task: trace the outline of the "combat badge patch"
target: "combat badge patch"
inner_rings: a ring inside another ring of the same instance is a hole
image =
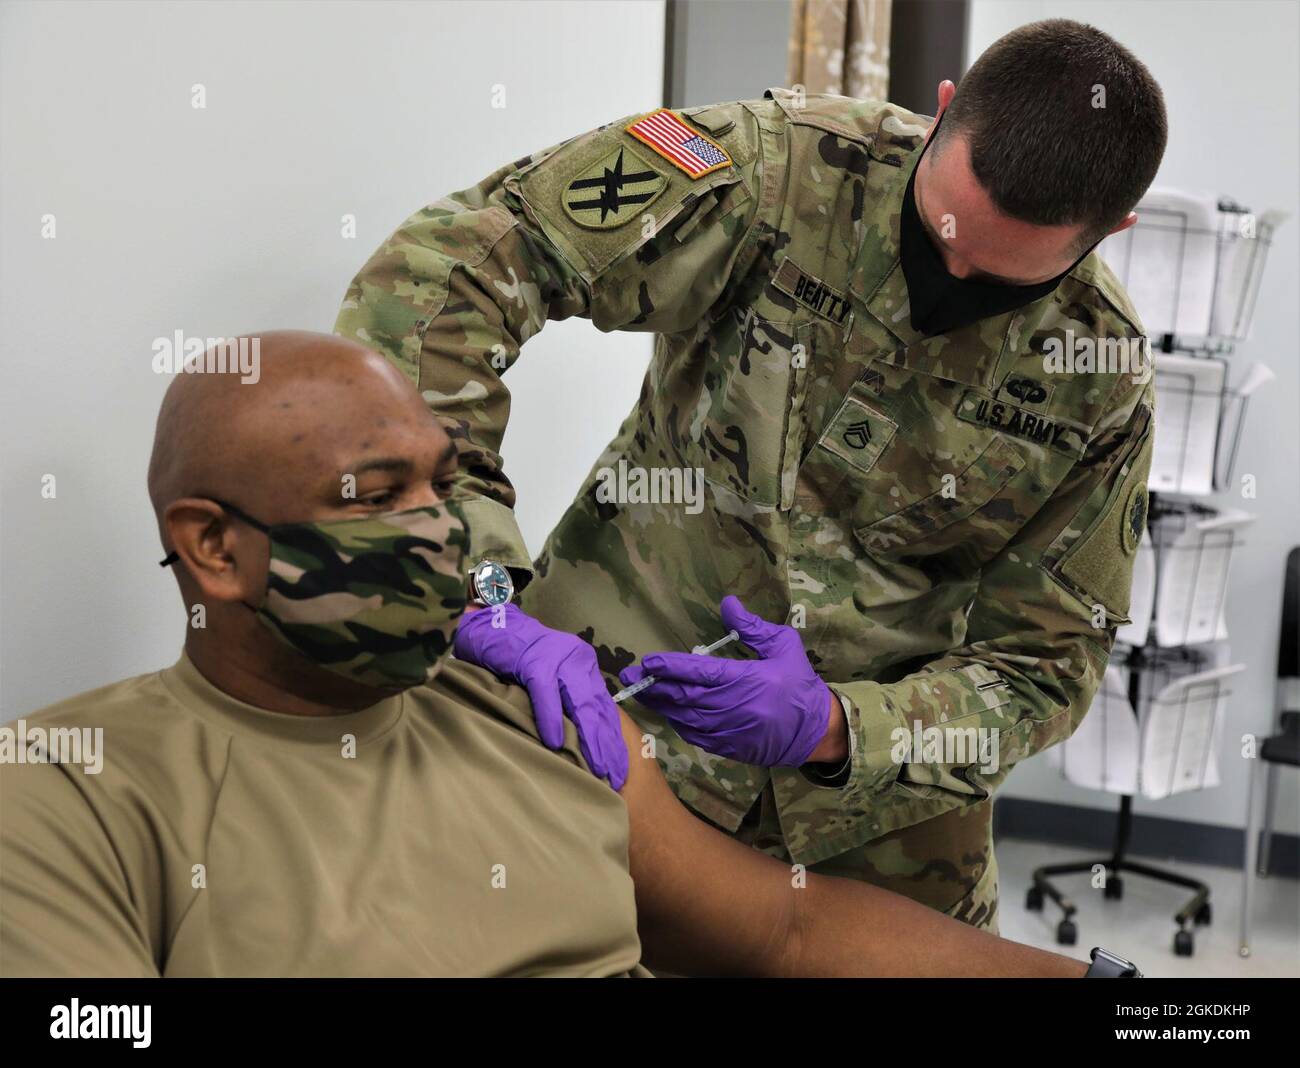
[[[661,108],[628,125],[624,130],[695,180],[732,164],[731,156],[721,146],[687,124],[669,109]]]
[[[1041,381],[1021,375],[1011,374],[1003,383],[1000,393],[1004,394],[1023,407],[1044,411],[1049,404],[1054,387]]]
[[[650,166],[628,147],[621,147],[602,159],[569,182],[561,196],[564,211],[576,224],[589,229],[611,229],[622,225],[640,216],[641,212],[667,188],[668,179]]]

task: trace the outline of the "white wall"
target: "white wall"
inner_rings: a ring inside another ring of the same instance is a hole
[[[1159,802],[1135,801],[1136,813],[1239,827],[1244,819],[1247,766],[1239,754],[1242,734],[1270,732],[1280,623],[1281,583],[1286,553],[1300,542],[1300,310],[1296,300],[1297,269],[1300,264],[1300,71],[1294,57],[1300,30],[1300,5],[1262,0],[1150,0],[1140,3],[1099,0],[971,0],[968,63],[1004,32],[1024,23],[1047,17],[1067,17],[1090,23],[1115,37],[1144,61],[1163,88],[1170,125],[1168,149],[1155,184],[1215,191],[1257,210],[1280,207],[1292,216],[1276,235],[1263,281],[1252,340],[1239,346],[1232,360],[1239,370],[1257,360],[1269,364],[1278,379],[1252,401],[1235,474],[1257,477],[1258,498],[1242,501],[1239,492],[1220,494],[1211,505],[1242,508],[1258,516],[1233,564],[1226,614],[1234,661],[1247,665],[1244,680],[1235,683],[1224,738],[1221,787]],[[1117,799],[1066,784],[1040,757],[1018,766],[1002,793],[1114,810]],[[1282,770],[1277,828],[1293,833],[1300,829],[1297,776]]]
[[[151,340],[174,332],[214,337],[271,328],[330,330],[346,284],[378,243],[410,212],[519,156],[620,116],[661,104],[664,11],[661,0],[626,0],[615,5],[530,0],[488,3],[4,3],[0,8],[0,137],[5,172],[0,207],[0,351],[3,361],[0,419],[0,722],[77,692],[172,663],[180,649],[184,616],[171,576],[163,570],[144,480],[157,406],[167,382],[150,371]],[[604,335],[582,321],[549,325],[508,377],[516,403],[504,448],[508,472],[523,492],[518,515],[534,552],[634,400],[651,349],[646,335]],[[338,236],[345,212],[360,220],[355,241]],[[194,83],[207,86],[207,109],[189,106]],[[57,239],[40,238],[41,218],[57,217]],[[41,499],[43,475],[56,475],[57,498]],[[490,106],[495,84],[506,87],[505,109]]]

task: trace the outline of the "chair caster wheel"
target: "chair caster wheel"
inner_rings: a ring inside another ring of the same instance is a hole
[[[1056,933],[1056,939],[1058,944],[1065,945],[1074,945],[1077,941],[1077,927],[1070,919],[1062,919],[1058,925]]]
[[[1212,920],[1212,910],[1211,905],[1207,902],[1198,909],[1193,918],[1194,924],[1198,926],[1207,926],[1211,924]]]
[[[1116,875],[1107,880],[1104,887],[1104,898],[1109,899],[1120,900],[1123,896],[1123,882],[1121,878]]]
[[[1025,908],[1030,911],[1042,911],[1044,904],[1044,897],[1043,892],[1038,886],[1032,886],[1027,892],[1025,904]]]
[[[1177,956],[1189,957],[1193,955],[1194,949],[1193,934],[1189,931],[1184,929],[1177,932],[1174,939],[1174,951]]]

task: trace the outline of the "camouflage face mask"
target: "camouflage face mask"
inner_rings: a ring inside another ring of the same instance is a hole
[[[411,687],[433,679],[451,649],[455,629],[466,604],[468,533],[461,508],[453,502],[381,516],[269,526],[226,502],[212,498],[224,509],[268,536],[270,543],[267,591],[260,606],[249,605],[274,636],[319,666],[360,683],[380,687]]]

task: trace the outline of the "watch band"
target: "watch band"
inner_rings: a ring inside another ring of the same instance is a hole
[[[1142,977],[1135,964],[1100,947],[1096,947],[1091,950],[1091,964],[1084,977],[1122,978],[1129,977]]]

